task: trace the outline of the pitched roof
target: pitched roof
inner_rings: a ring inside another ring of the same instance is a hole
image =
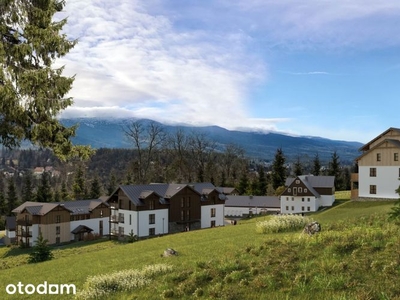
[[[217,189],[223,192],[223,193],[228,195],[229,194],[233,194],[231,193],[237,191],[238,190],[234,187],[217,187]]]
[[[398,148],[400,148],[400,142],[399,140],[391,139],[385,139],[367,151],[365,151],[362,155],[358,156],[355,160],[357,161],[369,153],[373,150],[380,147],[381,145],[385,143],[389,143],[393,145]]]
[[[13,210],[11,211],[14,213],[20,213],[24,211],[25,210],[31,214],[32,215],[45,215],[56,207],[60,205],[59,203],[49,203],[35,202],[27,201],[19,206]]]
[[[225,202],[225,207],[247,207],[270,208],[280,208],[280,202],[279,197],[275,196],[246,196],[230,195],[226,195],[227,198]]]
[[[295,178],[291,177],[286,179],[285,187],[291,185],[293,181],[297,178],[301,180],[303,183],[309,187],[316,188],[322,188],[327,187],[329,188],[334,186],[334,182],[335,178],[334,176],[320,176],[306,175],[302,175]]]
[[[385,131],[367,143],[360,148],[359,151],[366,151],[370,150],[369,147],[372,143],[384,136],[389,132],[393,130],[394,131],[398,131],[396,132],[400,133],[400,128],[391,127]]]
[[[80,225],[75,228],[75,229],[70,232],[73,234],[84,233],[93,231],[94,230],[84,225]]]

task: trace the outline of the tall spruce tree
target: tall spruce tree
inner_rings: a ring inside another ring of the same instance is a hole
[[[319,157],[319,155],[317,152],[314,158],[313,163],[312,173],[314,176],[318,176],[320,175],[321,165]]]
[[[6,215],[8,215],[10,216],[13,209],[15,209],[18,205],[18,198],[15,185],[14,179],[13,177],[9,177],[7,181],[7,198]]]
[[[93,199],[98,199],[101,195],[101,188],[100,184],[99,179],[96,175],[91,184],[90,194],[90,198]]]
[[[302,175],[303,173],[303,168],[302,164],[300,160],[300,158],[298,155],[296,162],[294,164],[294,171],[293,169],[294,174],[296,177]]]
[[[340,176],[341,171],[340,168],[340,162],[339,157],[336,151],[334,151],[331,157],[331,161],[329,162],[328,175],[333,176],[335,176],[335,189],[338,190],[339,190],[341,185],[342,185],[342,180]]]
[[[72,186],[73,192],[73,196],[75,200],[79,200],[85,198],[86,191],[85,188],[85,179],[83,169],[81,165],[79,165],[75,173],[73,187]]]
[[[282,149],[283,148],[278,148],[276,152],[274,160],[272,166],[272,182],[274,190],[275,190],[279,187],[284,186],[286,178],[286,174],[285,159]]]
[[[32,175],[33,174],[29,171],[25,173],[23,178],[22,197],[22,202],[31,201],[35,201],[34,188]]]
[[[68,156],[77,155],[87,158],[92,152],[88,146],[73,146],[70,139],[74,136],[76,127],[68,128],[62,125],[56,117],[62,111],[73,103],[72,98],[66,96],[71,89],[74,78],[62,76],[64,67],[52,67],[56,60],[67,54],[75,45],[77,41],[71,41],[61,32],[67,20],[54,21],[53,16],[62,10],[65,5],[65,0],[1,0],[0,5],[0,95],[1,102],[0,109],[0,143],[7,147],[13,148],[19,146],[21,141],[27,139],[40,146],[51,148],[57,156],[64,159]]]
[[[259,167],[258,176],[257,192],[255,195],[263,196],[266,195],[267,191],[267,180],[265,174],[263,165]]]
[[[53,200],[53,196],[52,189],[50,181],[50,175],[48,172],[44,172],[41,177],[40,183],[37,189],[36,194],[36,201],[39,202],[52,202]]]

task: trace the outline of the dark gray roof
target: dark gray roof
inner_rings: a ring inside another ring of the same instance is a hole
[[[310,187],[317,188],[329,187],[329,188],[334,186],[334,181],[335,177],[333,176],[320,176],[306,175],[302,175],[297,177],[306,185],[310,188]],[[286,181],[285,185],[287,186],[291,185],[296,178],[287,178]]]
[[[19,213],[26,209],[30,214],[35,215],[44,215],[46,214],[59,205],[59,203],[49,203],[35,202],[27,201],[22,204],[13,210],[11,211],[14,213]]]
[[[227,198],[225,202],[225,206],[228,207],[248,207],[269,208],[280,208],[280,201],[278,196],[246,196],[230,195],[226,195]]]
[[[15,231],[16,227],[16,217],[14,216],[8,216],[7,215],[6,220],[5,228],[11,231]]]
[[[75,228],[75,229],[70,232],[73,234],[84,233],[93,231],[94,230],[84,225],[80,225]]]
[[[98,206],[103,203],[103,201],[99,199],[91,199],[87,200],[82,200],[68,201],[60,202],[60,205],[64,206],[66,209],[70,211],[72,215],[84,214],[88,214],[94,209]],[[107,203],[104,204],[108,205]]]
[[[160,198],[160,204],[168,204],[168,201],[166,199],[173,197],[177,193],[187,186],[195,191],[200,195],[202,195],[204,189],[216,189],[212,183],[199,183],[177,184],[154,183],[146,185],[122,185],[119,187],[132,202],[136,206],[142,206],[145,204],[142,200],[146,198],[149,194],[156,193]]]

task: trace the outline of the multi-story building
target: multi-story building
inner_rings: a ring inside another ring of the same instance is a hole
[[[43,238],[48,240],[49,244],[57,244],[71,241],[72,240],[82,240],[86,234],[91,233],[101,236],[109,234],[108,227],[110,212],[108,204],[98,199],[93,200],[83,200],[60,202],[45,203],[39,202],[26,202],[11,211],[16,214],[16,243],[29,246],[33,246],[41,232]]]
[[[295,178],[287,178],[285,184],[286,188],[280,196],[280,205],[282,214],[295,213],[315,212],[321,207],[325,207],[332,206],[335,200],[334,176],[322,176],[302,175]]]
[[[390,128],[385,131],[360,148],[363,153],[356,159],[358,166],[358,173],[352,174],[352,199],[360,198],[395,199],[399,197],[395,190],[399,188],[400,182],[400,161],[399,157],[400,151],[400,128]]]
[[[138,185],[121,185],[114,191],[107,201],[111,208],[110,223],[110,234],[121,238],[130,235],[135,235],[139,238],[211,227],[220,226],[224,226],[224,201],[226,196],[211,183],[196,183],[194,184],[160,184]]]

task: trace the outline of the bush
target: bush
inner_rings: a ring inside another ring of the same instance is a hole
[[[313,221],[312,219],[298,215],[281,215],[277,216],[273,216],[270,220],[266,221],[256,222],[256,232],[261,233],[272,233],[285,232],[292,231],[305,228],[303,227]]]
[[[34,245],[33,250],[30,254],[28,262],[31,263],[43,262],[44,261],[51,260],[53,257],[53,253],[52,255],[51,248],[47,245],[48,241],[48,240],[43,238],[42,234],[40,233],[39,237],[37,238],[35,246]]]

